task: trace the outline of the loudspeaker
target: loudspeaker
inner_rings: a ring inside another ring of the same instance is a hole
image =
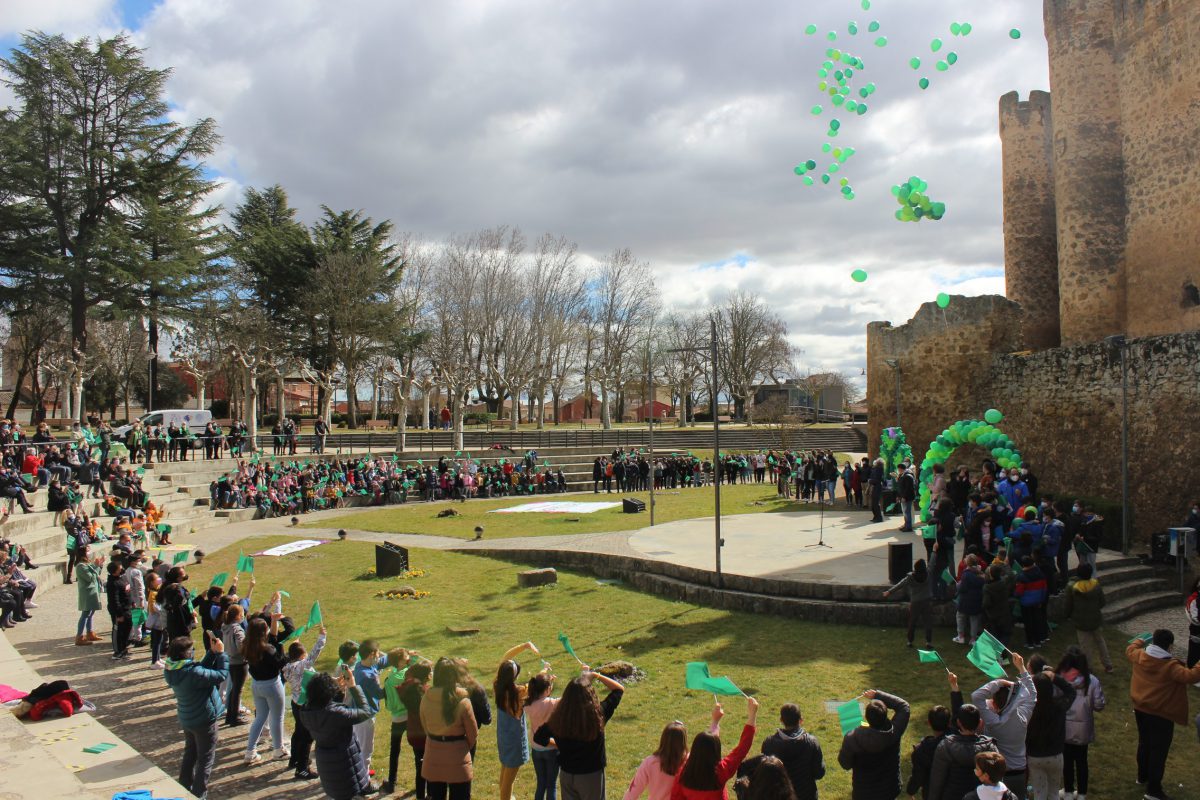
[[[622,501],[624,513],[636,513],[644,511],[646,506],[644,502],[635,498],[624,498]]]
[[[913,546],[911,542],[888,542],[888,580],[893,585],[900,581],[911,571],[913,563]]]
[[[409,569],[408,549],[386,542],[381,545],[376,545],[375,551],[376,559],[376,577],[392,577],[400,575]]]

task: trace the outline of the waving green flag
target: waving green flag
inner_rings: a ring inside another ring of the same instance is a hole
[[[843,736],[848,735],[849,733],[863,724],[863,717],[861,707],[857,698],[837,707],[837,711]]]
[[[254,573],[254,558],[251,556],[246,556],[244,553],[239,555],[236,570],[239,572],[244,572],[250,574]]]
[[[742,695],[743,693],[729,678],[724,676],[717,678],[711,677],[707,662],[690,662],[686,664],[685,683],[686,688],[724,696]]]
[[[179,553],[178,553],[173,557],[172,564],[177,565],[184,563],[187,561],[191,551],[184,551]]]
[[[991,679],[997,679],[1006,677],[1006,672],[999,662],[1000,657],[1007,649],[987,631],[983,631],[967,655],[967,659]]]
[[[581,660],[576,653],[571,645],[569,639],[565,633],[560,632],[557,638],[563,646],[566,653],[570,655],[582,664]]]
[[[228,578],[228,572],[220,572],[213,576],[210,582],[210,586],[223,587]]]

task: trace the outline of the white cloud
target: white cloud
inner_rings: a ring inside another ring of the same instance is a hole
[[[115,0],[4,0],[0,5],[0,36],[9,36],[32,30],[40,30],[50,33],[62,33],[71,37],[112,32],[117,22],[114,10]]]

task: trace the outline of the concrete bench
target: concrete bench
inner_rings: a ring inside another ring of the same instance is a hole
[[[367,420],[365,423],[365,427],[369,430],[389,429],[395,426],[388,420]]]
[[[728,415],[718,415],[717,420],[721,423],[728,423],[732,422],[732,417]]]
[[[543,568],[520,572],[517,576],[517,582],[519,587],[524,588],[533,587],[557,583],[557,574],[555,568]]]
[[[77,420],[66,418],[48,418],[43,420],[49,427],[60,430],[70,429]]]

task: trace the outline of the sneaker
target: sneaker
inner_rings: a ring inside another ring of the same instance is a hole
[[[272,757],[275,760],[286,758],[290,759],[291,755],[290,748],[285,746],[274,750]]]
[[[951,641],[957,644],[966,644],[966,640],[960,636],[955,636]]]
[[[160,661],[152,661],[150,667],[156,669],[160,669],[160,670],[165,668],[164,662]]]
[[[264,759],[255,751],[250,751],[245,754],[243,760],[244,764],[249,765],[254,765],[259,763]]]
[[[25,608],[30,609],[35,609],[39,607],[36,603],[30,600],[25,602]]]
[[[384,782],[379,789],[379,793],[382,795],[389,795],[393,793],[395,789],[393,782]]]
[[[1145,793],[1142,800],[1171,800],[1171,798],[1163,791],[1155,793]]]

